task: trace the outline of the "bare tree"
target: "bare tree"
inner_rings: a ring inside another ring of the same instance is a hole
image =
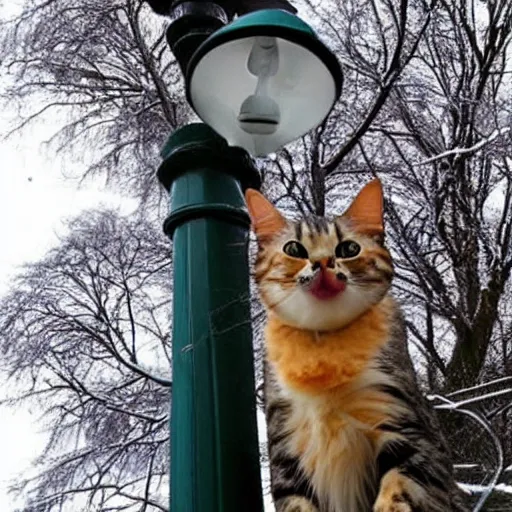
[[[57,150],[65,150],[86,163],[86,176],[91,174],[120,182],[126,191],[143,199],[159,191],[153,176],[159,149],[169,132],[184,122],[189,111],[182,93],[179,69],[166,46],[163,19],[154,14],[142,0],[27,0],[21,15],[0,24],[0,59],[3,76],[10,77],[11,86],[2,93],[7,113],[17,105],[17,114],[11,130],[17,131],[31,123],[41,121],[49,124],[48,141]]]
[[[150,512],[168,511],[168,455],[169,447],[168,414],[171,386],[169,317],[170,309],[170,258],[166,241],[144,219],[128,220],[111,211],[90,213],[69,223],[70,233],[42,261],[26,266],[11,293],[2,299],[0,306],[0,344],[3,355],[2,366],[16,382],[17,393],[6,403],[11,404],[30,402],[40,410],[48,436],[48,443],[36,462],[37,472],[34,477],[20,481],[17,486],[19,492],[30,499],[24,511],[50,512],[55,510],[80,510],[107,509]]]
[[[404,208],[403,200],[389,204],[389,217],[395,231],[394,241],[401,258],[401,279],[411,301],[423,305],[425,325],[444,325],[449,331],[452,346],[444,361],[434,340],[432,327],[413,333],[443,378],[445,388],[451,390],[476,384],[485,374],[485,366],[495,346],[508,339],[501,337],[500,325],[510,325],[510,318],[502,307],[509,297],[512,262],[512,199],[510,130],[511,108],[509,62],[512,33],[512,4],[507,1],[482,3],[469,1],[463,2],[442,1],[421,43],[413,66],[393,93],[389,111],[394,123],[384,120],[372,127],[383,136],[368,144],[361,142],[362,152],[373,153],[373,161],[384,166],[371,147],[377,140],[395,157],[392,173],[398,197],[415,199]]]
[[[360,173],[369,171],[357,150],[359,140],[368,135],[371,127],[384,107],[397,82],[415,54],[418,45],[428,27],[433,10],[432,6],[406,0],[378,0],[348,1],[336,0],[323,4],[307,2],[308,10],[317,29],[331,44],[342,64],[344,75],[343,95],[330,116],[322,124],[299,143],[282,150],[265,169],[264,176],[272,186],[268,190],[274,193],[276,202],[287,197],[289,205],[300,212],[322,215],[326,213],[326,197],[335,198],[339,194],[340,175],[343,174],[343,188],[347,185],[347,172]]]

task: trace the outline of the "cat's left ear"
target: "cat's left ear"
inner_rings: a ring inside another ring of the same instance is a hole
[[[286,220],[274,206],[260,193],[253,189],[246,189],[245,196],[247,206],[251,220],[252,227],[259,241],[263,241],[275,235],[285,228],[287,224]]]
[[[363,188],[356,197],[350,206],[342,216],[342,218],[348,218],[354,225],[357,230],[380,239],[384,236],[384,225],[383,221],[384,205],[382,182],[378,179],[374,179]]]

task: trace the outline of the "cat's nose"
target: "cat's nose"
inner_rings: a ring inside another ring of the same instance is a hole
[[[330,257],[326,258],[323,258],[314,262],[313,261],[312,268],[314,270],[316,270],[320,268],[334,268],[334,258]]]

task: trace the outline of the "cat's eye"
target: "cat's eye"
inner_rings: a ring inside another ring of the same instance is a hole
[[[308,258],[308,253],[306,249],[300,242],[294,241],[289,241],[284,245],[283,250],[284,253],[291,257],[304,259]]]
[[[337,246],[335,250],[335,254],[337,258],[351,258],[357,256],[360,252],[361,248],[359,244],[353,241],[348,240],[346,241],[340,242]]]

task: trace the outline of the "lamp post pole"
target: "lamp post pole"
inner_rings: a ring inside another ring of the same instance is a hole
[[[171,512],[263,512],[255,402],[247,245],[250,221],[245,209],[243,189],[248,186],[259,188],[260,177],[247,153],[240,148],[229,147],[226,141],[205,124],[191,124],[173,133],[162,151],[163,162],[158,171],[159,180],[170,194],[169,214],[163,228],[173,242],[173,382],[171,416]]]
[[[162,152],[163,161],[158,172],[159,179],[170,195],[170,212],[165,224],[165,231],[173,241],[174,257],[173,348],[173,397],[171,411],[171,512],[263,512],[255,402],[247,245],[249,221],[242,192],[248,187],[259,188],[260,178],[246,149],[257,155],[267,154],[318,125],[328,114],[341,92],[342,74],[338,61],[308,25],[294,15],[295,8],[286,0],[147,0],[156,12],[168,15],[172,20],[167,30],[167,40],[186,78],[187,98],[198,115],[217,131],[204,124],[189,125],[172,134]],[[250,12],[226,25],[233,15]],[[275,83],[268,87],[270,75]]]

